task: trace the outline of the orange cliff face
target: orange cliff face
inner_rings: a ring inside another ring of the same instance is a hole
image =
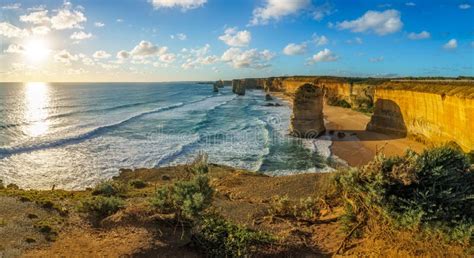
[[[262,89],[268,92],[281,92],[294,99],[295,95],[300,87],[309,83],[322,88],[324,92],[324,97],[327,104],[348,107],[359,111],[370,112],[374,107],[374,114],[366,129],[387,134],[395,134],[403,136],[409,136],[426,143],[443,143],[454,141],[466,152],[474,152],[474,82],[458,80],[419,80],[391,81],[387,79],[366,79],[320,76],[294,76],[290,77],[274,77],[258,79],[233,80],[233,89],[235,93],[243,95],[246,89]],[[296,112],[303,112],[306,110],[296,110]]]
[[[427,82],[390,82],[376,88],[375,97],[375,110],[367,129],[384,133],[393,133],[410,136],[418,140],[428,143],[440,144],[452,141],[456,142],[465,152],[470,152],[474,151],[474,83],[467,83]]]
[[[245,95],[245,89],[261,89],[270,92],[281,92],[291,96],[295,94],[299,87],[308,83],[316,85],[323,88],[326,101],[330,105],[341,105],[357,109],[363,108],[366,109],[370,109],[373,103],[374,85],[361,82],[351,82],[349,79],[340,77],[312,76],[294,76],[290,77],[280,77],[260,78],[238,79],[232,81],[233,88],[233,92],[240,95]]]

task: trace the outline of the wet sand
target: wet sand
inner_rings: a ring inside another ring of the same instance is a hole
[[[332,133],[331,137],[333,141],[331,149],[332,153],[345,161],[351,166],[357,166],[364,165],[373,159],[377,152],[383,152],[386,156],[400,155],[404,154],[406,150],[411,149],[417,151],[422,151],[426,146],[423,144],[410,139],[373,132],[366,131],[365,129],[370,120],[370,116],[350,109],[325,105],[324,108],[324,116],[327,122],[326,124],[327,134]]]

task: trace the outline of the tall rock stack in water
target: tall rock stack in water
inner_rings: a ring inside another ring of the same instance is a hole
[[[305,138],[314,138],[322,134],[325,130],[323,115],[323,89],[313,84],[304,84],[303,86],[299,87],[295,93],[295,96],[293,102],[293,114],[291,120],[291,133],[295,136]]]
[[[232,89],[233,93],[237,94],[238,95],[245,95],[246,89],[245,85],[242,82],[242,80],[233,80],[232,83]]]

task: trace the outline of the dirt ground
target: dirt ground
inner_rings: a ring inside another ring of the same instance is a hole
[[[29,191],[6,189],[0,189],[0,246],[0,257],[194,257],[206,257],[192,245],[190,230],[179,226],[175,220],[150,208],[149,197],[155,194],[156,188],[180,180],[190,179],[191,175],[184,165],[166,168],[152,169],[123,170],[115,180],[126,182],[135,179],[141,179],[148,183],[147,187],[140,189],[130,189],[125,197],[126,207],[96,224],[92,222],[76,208],[81,198],[90,195],[91,190],[75,192],[56,191]],[[377,237],[345,241],[347,234],[342,231],[338,218],[343,214],[342,207],[331,204],[320,210],[320,217],[316,220],[308,220],[296,218],[275,217],[271,215],[272,199],[276,196],[287,196],[290,201],[295,203],[304,198],[311,197],[317,200],[323,200],[321,194],[330,185],[332,174],[304,174],[281,177],[272,177],[218,165],[211,165],[209,174],[214,192],[212,208],[227,220],[239,225],[268,233],[276,237],[277,242],[258,250],[257,257],[316,257],[339,256],[410,256],[415,254],[426,255],[462,255],[464,251],[456,246],[443,249],[435,243],[425,243],[421,247],[408,237],[397,236],[388,242],[383,233]],[[38,231],[37,222],[42,220],[59,222],[52,226],[53,238],[47,238],[52,234]],[[50,208],[55,206],[43,204],[45,199],[52,200],[53,204],[61,203],[63,208]],[[30,243],[26,237],[36,239]],[[410,247],[408,252],[403,246]],[[342,242],[346,243],[341,250]],[[341,248],[340,254],[335,253]]]

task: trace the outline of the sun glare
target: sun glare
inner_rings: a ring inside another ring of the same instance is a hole
[[[50,52],[50,50],[48,47],[48,42],[44,39],[31,39],[25,43],[25,54],[29,61],[34,62],[40,62],[45,60],[48,56]]]
[[[24,84],[24,90],[25,112],[24,111],[25,120],[28,121],[28,125],[24,129],[24,133],[30,136],[34,137],[42,135],[47,132],[49,127],[48,123],[46,119],[48,115],[47,107],[49,103],[49,85],[45,83],[39,82],[32,82]]]

